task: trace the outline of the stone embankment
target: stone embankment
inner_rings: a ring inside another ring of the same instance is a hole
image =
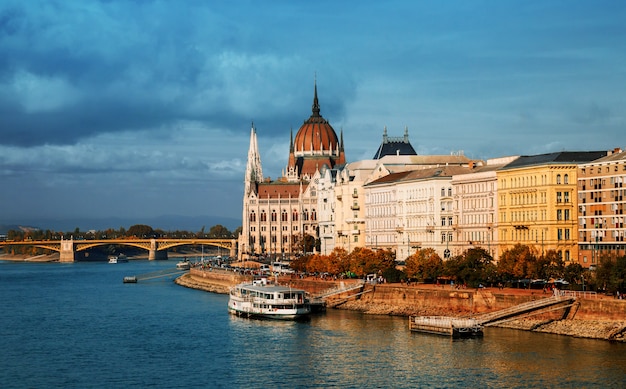
[[[175,282],[179,285],[190,288],[202,290],[215,293],[228,294],[231,287],[237,284],[251,279],[251,277],[237,274],[235,272],[217,269],[199,269],[193,268],[187,273],[176,279]]]
[[[353,298],[354,292],[332,297],[327,301],[329,305],[339,309],[355,310],[369,314],[377,314],[401,316],[420,315],[429,315],[463,317],[490,312],[549,296],[539,291],[524,290],[507,288],[501,289],[454,289],[449,286],[388,284],[371,285],[365,284],[363,293]],[[587,338],[626,342],[626,300],[618,300],[605,296],[588,294],[578,297],[576,305],[565,315],[562,309],[522,319],[515,320],[499,325],[504,327]],[[218,293],[227,293],[230,287],[251,277],[228,271],[192,269],[189,273],[177,279],[176,283],[188,287]],[[305,279],[281,277],[279,282],[317,294],[327,290],[340,288],[351,281],[328,281],[310,278]]]

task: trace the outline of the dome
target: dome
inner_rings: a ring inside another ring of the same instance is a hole
[[[320,109],[317,96],[317,87],[315,86],[314,102],[312,108],[312,114],[299,129],[294,139],[293,146],[296,155],[331,154],[337,153],[339,143],[337,135],[331,125],[320,114]]]

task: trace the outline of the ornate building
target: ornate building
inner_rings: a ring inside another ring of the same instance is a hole
[[[240,257],[258,256],[287,257],[300,251],[312,252],[316,250],[312,242],[319,239],[317,211],[318,202],[316,186],[310,184],[320,180],[320,170],[324,167],[333,169],[345,163],[345,158],[342,133],[339,138],[330,124],[320,114],[320,108],[315,84],[311,117],[304,121],[294,138],[292,131],[287,165],[280,178],[273,181],[263,178],[260,155],[258,150],[256,130],[252,125],[245,178],[243,199],[242,232],[239,239]]]

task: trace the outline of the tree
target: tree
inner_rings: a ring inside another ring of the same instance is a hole
[[[222,225],[218,224],[219,225],[212,226],[209,231],[208,233],[208,237],[212,239],[216,239],[231,238],[232,234],[227,228]]]
[[[146,238],[151,237],[154,235],[154,231],[151,226],[141,224],[130,226],[126,234],[128,236],[134,236],[140,238]]]
[[[442,260],[433,248],[425,248],[417,251],[407,258],[405,271],[408,277],[417,279],[421,281],[430,280],[434,280],[441,274],[443,267],[443,262]]]
[[[311,235],[306,234],[302,235],[292,235],[292,247],[295,252],[299,252],[305,254],[313,252],[315,245],[315,238]]]
[[[486,271],[489,264],[490,265],[493,259],[491,255],[483,248],[471,248],[464,252],[462,261],[460,263],[461,266],[457,275],[461,281],[475,287],[482,281],[487,281]]]
[[[497,266],[498,273],[503,279],[508,280],[516,279],[531,278],[536,268],[537,257],[534,251],[530,246],[524,245],[518,243],[512,248],[503,252],[500,257]]]
[[[345,273],[350,271],[350,257],[348,252],[343,248],[339,247],[335,247],[332,252],[328,256],[328,261],[330,265],[333,270],[332,273],[337,274]]]

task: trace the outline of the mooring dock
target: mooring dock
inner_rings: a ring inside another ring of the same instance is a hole
[[[474,319],[458,318],[439,316],[420,316],[414,317],[409,321],[409,327],[410,331],[429,333],[441,335],[448,335],[457,338],[479,336],[483,336],[483,327],[478,320]]]
[[[564,310],[563,318],[567,317],[571,308],[575,304],[576,300],[574,297],[555,296],[531,301],[496,311],[475,316],[474,318],[460,318],[440,316],[409,316],[409,330],[416,332],[420,332],[452,336],[453,338],[477,336],[482,336],[484,327],[494,325],[519,318],[555,310]]]

